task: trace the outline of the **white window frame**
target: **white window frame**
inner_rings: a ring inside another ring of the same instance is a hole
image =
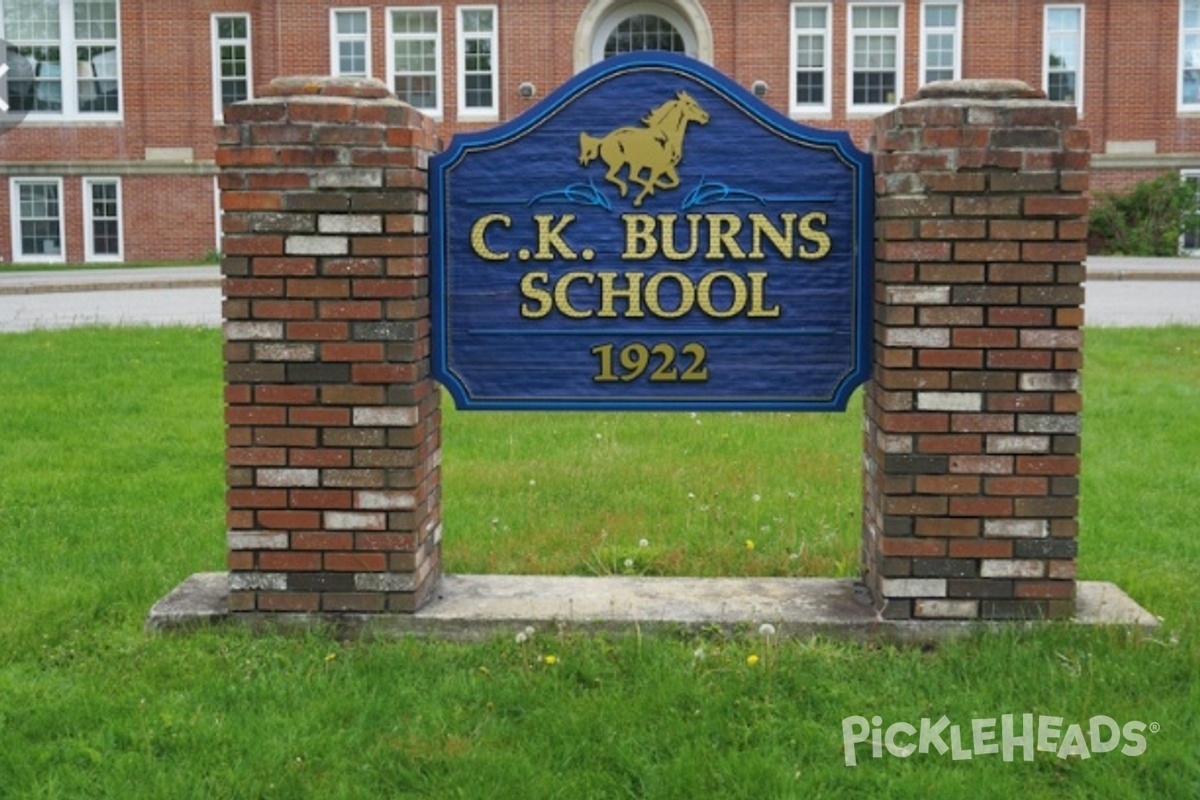
[[[64,191],[62,178],[30,177],[11,177],[9,183],[11,239],[12,259],[13,263],[64,263],[66,258],[67,244],[66,236]],[[20,186],[30,184],[53,185],[57,187],[57,211],[59,252],[55,254],[36,253],[28,254],[22,250],[20,194]]]
[[[120,177],[84,177],[82,184],[83,216],[85,255],[85,262],[123,262],[125,237],[124,232],[124,217],[122,201],[122,186]],[[99,185],[112,185],[116,187],[115,201],[116,205],[116,220],[118,233],[116,254],[103,253],[95,253],[94,224],[92,189]]]
[[[76,37],[74,0],[59,0],[59,37],[55,40],[37,40],[37,45],[58,47],[60,51],[60,73],[61,111],[29,111],[24,118],[29,121],[84,123],[94,122],[103,123],[123,120],[126,98],[122,76],[123,49],[121,45],[121,0],[114,0],[116,19],[116,40],[80,38]],[[115,41],[116,79],[118,99],[118,110],[114,112],[82,111],[79,106],[79,73],[78,48],[82,46],[95,46]],[[0,4],[0,39],[8,39],[2,2]]]
[[[1181,0],[1179,10],[1178,66],[1177,75],[1178,86],[1177,91],[1177,111],[1181,113],[1188,112],[1200,112],[1200,86],[1198,86],[1196,99],[1190,101],[1186,100],[1184,89],[1185,84],[1184,75],[1186,69],[1200,73],[1200,46],[1194,48],[1195,62],[1191,68],[1187,66],[1187,52],[1186,43],[1189,35],[1196,37],[1197,43],[1200,44],[1200,25],[1193,28],[1185,28],[1186,16],[1186,7],[1189,2],[1195,2],[1200,16],[1200,0]]]
[[[897,106],[901,101],[904,93],[905,38],[905,5],[901,2],[850,2],[847,7],[846,28],[846,106],[848,115],[875,115],[889,111]],[[893,103],[854,103],[854,97],[855,51],[854,44],[857,31],[853,24],[854,9],[864,7],[885,7],[898,9],[897,27],[893,29],[870,29],[873,35],[892,35],[895,39],[896,64],[894,70],[896,77],[896,88]]]
[[[832,112],[832,66],[833,8],[831,2],[793,2],[789,10],[789,108],[791,115],[799,117],[819,117],[828,118]],[[801,35],[815,35],[819,33],[823,38],[824,43],[823,56],[823,75],[824,95],[822,103],[797,103],[797,81],[798,65],[797,38]],[[822,8],[825,12],[825,28],[796,28],[796,11],[801,8]]]
[[[923,0],[920,10],[920,83],[923,85],[929,82],[927,76],[931,67],[928,62],[929,49],[928,38],[931,34],[944,35],[948,33],[953,36],[953,50],[952,77],[948,80],[960,80],[962,76],[962,66],[963,10],[961,0]],[[955,24],[953,28],[939,27],[928,27],[926,9],[940,6],[946,6],[955,8]],[[945,69],[941,65],[935,69]]]
[[[1086,17],[1086,7],[1081,4],[1048,4],[1044,6],[1043,20],[1042,87],[1049,95],[1050,56],[1049,41],[1050,37],[1049,24],[1050,12],[1056,10],[1070,10],[1078,12],[1079,18],[1078,45],[1078,65],[1076,71],[1074,106],[1078,109],[1079,118],[1083,118],[1084,102],[1085,67]]]
[[[458,119],[466,120],[494,120],[499,118],[499,10],[497,5],[465,5],[457,7],[456,27]],[[492,104],[486,107],[466,105],[467,94],[466,79],[467,39],[490,39],[491,45]],[[492,16],[492,31],[487,35],[474,32],[468,36],[464,23],[464,13],[474,11],[489,11]]]
[[[370,7],[335,7],[330,9],[330,31],[331,53],[330,75],[345,75],[359,77],[372,77],[371,18]],[[365,73],[346,73],[341,71],[340,45],[344,42],[364,42]],[[366,31],[362,34],[341,34],[338,30],[338,17],[344,14],[361,14],[366,19]]]
[[[224,107],[222,102],[221,81],[221,57],[220,50],[222,43],[241,43],[245,45],[246,59],[247,100],[254,98],[253,37],[252,19],[249,13],[222,13],[211,14],[211,37],[212,83],[214,119],[219,122],[224,119]],[[244,19],[246,26],[246,34],[245,38],[223,40],[218,37],[218,24],[220,19],[238,18]]]
[[[224,214],[221,202],[221,191],[218,177],[214,176],[212,181],[213,189],[213,209],[214,231],[214,243],[215,251],[218,255],[222,253],[223,243],[223,216]]]
[[[386,62],[388,90],[395,92],[396,67],[395,50],[395,43],[402,39],[420,40],[432,38],[435,43],[435,86],[436,102],[433,108],[417,108],[422,112],[439,121],[443,118],[445,100],[444,95],[442,25],[442,9],[437,6],[401,6],[386,8],[387,55]],[[394,29],[394,16],[397,12],[404,13],[434,13],[436,21],[436,32],[431,36],[427,34],[416,35],[406,34],[397,34]]]

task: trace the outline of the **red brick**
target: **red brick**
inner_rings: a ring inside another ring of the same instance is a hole
[[[348,533],[320,533],[298,532],[291,535],[291,549],[304,551],[311,550],[317,551],[340,550],[350,549],[353,545],[353,535]]]
[[[1067,580],[1057,581],[1017,581],[1015,585],[1015,597],[1020,598],[1041,598],[1052,599],[1056,598],[1065,599],[1075,597],[1075,585],[1073,581]]]
[[[324,556],[324,565],[326,570],[338,572],[382,572],[387,570],[387,559],[385,553],[361,552],[326,552]]]
[[[336,322],[296,321],[286,323],[286,335],[289,340],[298,341],[337,341],[349,339],[349,324],[345,322]]]
[[[327,343],[321,347],[321,360],[327,362],[379,362],[384,360],[384,344],[375,342],[366,343],[358,342],[347,342],[345,343]]]
[[[918,494],[934,494],[955,495],[978,494],[980,490],[981,481],[978,476],[964,475],[916,475],[915,489]]]
[[[924,432],[943,433],[949,431],[949,415],[944,413],[887,413],[882,415],[880,422],[881,428],[886,431],[899,433],[910,432]]]
[[[982,437],[978,435],[960,434],[942,435],[924,434],[917,437],[917,443],[916,448],[918,453],[939,453],[944,454],[981,453],[983,448]]]
[[[953,348],[1013,348],[1017,346],[1018,336],[1016,330],[1003,328],[967,328],[953,330],[951,334],[951,342]]]
[[[1010,517],[1013,513],[1013,502],[1010,498],[966,497],[955,497],[950,499],[948,512],[950,516],[975,517]]]
[[[416,538],[413,534],[391,533],[357,533],[355,550],[363,551],[402,552],[412,551],[416,545]]]
[[[949,556],[953,558],[1011,558],[1013,553],[1013,545],[1012,540],[956,540],[949,543]]]
[[[1017,242],[999,241],[973,242],[960,241],[954,243],[954,260],[962,262],[979,262],[1016,261],[1020,255],[1020,246]]]
[[[922,517],[915,520],[915,534],[920,537],[939,537],[943,539],[954,537],[962,538],[977,537],[980,531],[980,520],[968,518],[940,517]]]
[[[312,613],[320,610],[320,595],[313,593],[295,593],[263,592],[258,595],[258,609],[262,611],[306,613]]]
[[[229,508],[287,508],[287,490],[249,489],[231,489],[226,494],[226,501]]]
[[[1018,475],[1073,476],[1079,474],[1080,460],[1078,456],[1039,456],[1030,455],[1016,457],[1016,471]]]
[[[259,566],[263,571],[282,572],[303,572],[320,570],[321,558],[320,553],[279,551],[263,551],[259,553]]]
[[[266,510],[258,513],[257,517],[259,524],[265,528],[276,530],[311,530],[320,528],[321,517],[320,512],[315,511],[281,510]]]
[[[935,539],[925,539],[905,538],[885,536],[881,541],[881,554],[888,557],[943,557],[946,553],[946,542]]]
[[[226,450],[226,464],[233,466],[280,466],[286,463],[287,450],[283,448],[263,447],[231,447]]]
[[[1089,208],[1089,201],[1085,196],[1071,197],[1060,195],[1048,195],[1046,196],[1030,196],[1023,198],[1022,212],[1027,216],[1035,217],[1039,216],[1060,217],[1083,217],[1087,215]]]
[[[1049,494],[1049,485],[1046,477],[989,477],[984,480],[984,490],[987,495],[1043,496]]]

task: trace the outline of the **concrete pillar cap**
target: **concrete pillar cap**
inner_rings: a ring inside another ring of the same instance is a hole
[[[370,99],[383,99],[391,96],[385,84],[380,79],[343,76],[317,76],[288,76],[275,78],[265,87],[258,91],[259,97],[319,96]]]
[[[1046,95],[1042,90],[1034,88],[1022,81],[1013,79],[972,79],[952,81],[935,81],[920,87],[915,99],[923,100],[958,99],[991,100],[1012,100],[1017,99],[1046,100]]]

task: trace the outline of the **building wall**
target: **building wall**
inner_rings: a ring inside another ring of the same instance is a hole
[[[28,121],[0,136],[0,197],[9,208],[8,177],[34,175],[64,177],[67,261],[83,260],[81,175],[122,176],[124,259],[200,258],[214,247],[213,193],[215,126],[212,96],[212,13],[249,13],[251,20],[253,83],[260,86],[281,74],[327,74],[330,70],[330,7],[370,9],[371,74],[386,79],[388,7],[440,7],[444,114],[437,127],[445,141],[457,130],[486,126],[518,115],[573,74],[579,21],[621,6],[626,0],[494,0],[498,11],[499,116],[495,121],[458,122],[456,9],[465,4],[431,0],[425,2],[344,0],[120,0],[123,117],[119,122],[62,124]],[[1171,170],[1200,167],[1200,113],[1177,112],[1180,13],[1178,0],[1077,0],[1086,13],[1082,124],[1093,136],[1095,188],[1112,189]],[[788,110],[792,3],[782,0],[662,0],[658,5],[706,19],[711,32],[713,65],[748,87],[761,80],[768,88],[763,99],[784,113]],[[962,0],[962,78],[1017,78],[1039,87],[1042,83],[1044,2],[1040,0]],[[810,125],[847,130],[864,147],[876,114],[847,113],[848,0],[830,0],[832,24],[831,114],[799,118]],[[904,96],[913,96],[920,83],[921,0],[904,0]],[[0,261],[12,260],[11,226],[6,219],[0,226]],[[537,88],[533,98],[522,98],[518,88],[526,82]]]

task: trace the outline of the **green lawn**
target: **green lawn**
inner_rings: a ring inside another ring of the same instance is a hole
[[[1200,548],[1200,329],[1088,331],[1080,577],[1115,581],[1165,622],[1153,636],[1057,625],[1035,631],[1009,630],[925,649],[807,639],[563,635],[544,629],[521,643],[511,634],[477,646],[415,640],[341,643],[320,632],[279,637],[216,629],[184,637],[146,637],[140,628],[149,605],[190,573],[224,566],[220,334],[206,329],[79,330],[0,337],[0,797],[144,798],[359,797],[813,797],[1180,798],[1200,796],[1199,616],[1194,595]],[[857,570],[860,434],[858,406],[846,415],[455,414],[447,402],[444,436],[446,560],[450,571],[851,576]],[[855,715],[914,723],[945,715],[968,731],[972,719],[1026,714],[1063,717],[1063,727],[1100,715],[1161,726],[1138,757],[1111,752],[1062,759],[1043,751],[1030,763],[988,755],[961,762],[935,753],[873,759],[861,744],[856,768],[843,764],[842,719]]]

